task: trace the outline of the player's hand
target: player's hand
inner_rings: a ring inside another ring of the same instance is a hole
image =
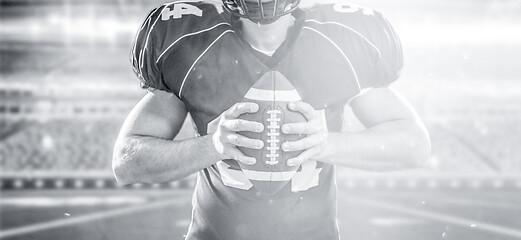
[[[293,123],[283,124],[281,131],[286,134],[303,134],[307,137],[291,142],[286,142],[282,144],[282,150],[287,152],[294,151],[304,151],[298,155],[298,156],[287,161],[287,166],[296,166],[309,159],[315,158],[324,152],[327,144],[328,134],[327,125],[325,121],[324,111],[316,111],[310,104],[303,102],[292,102],[287,105],[290,110],[302,113],[307,120],[307,122]]]
[[[238,146],[255,149],[262,149],[264,145],[262,140],[251,139],[236,133],[240,131],[262,132],[264,128],[264,125],[258,122],[243,120],[238,118],[241,114],[248,113],[253,113],[258,111],[259,107],[256,103],[245,102],[241,102],[234,105],[227,110],[217,119],[218,121],[214,134],[213,132],[212,141],[214,146],[217,151],[226,158],[234,159],[248,165],[254,164],[257,160],[255,158],[244,155],[237,147]]]

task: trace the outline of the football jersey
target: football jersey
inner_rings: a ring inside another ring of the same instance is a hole
[[[398,78],[403,63],[400,43],[388,21],[379,13],[373,10],[345,3],[318,5],[308,9],[298,9],[292,13],[296,21],[288,31],[287,38],[271,57],[253,49],[241,36],[241,22],[226,11],[221,6],[192,0],[167,3],[151,11],[138,31],[131,55],[134,70],[140,79],[143,87],[163,90],[173,94],[183,101],[193,120],[199,135],[211,134],[213,121],[234,104],[241,101],[248,90],[266,72],[277,71],[283,74],[297,90],[303,101],[324,112],[329,132],[341,132],[343,109],[346,103],[362,93],[364,89],[387,86]],[[197,181],[193,197],[192,217],[187,236],[189,240],[202,239],[339,239],[339,233],[336,220],[336,197],[335,166],[311,160],[302,164],[288,184],[276,194],[268,196],[257,191],[234,160],[224,159],[198,172]]]

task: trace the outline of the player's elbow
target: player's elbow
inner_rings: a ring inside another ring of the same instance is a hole
[[[113,159],[112,169],[113,171],[114,176],[118,184],[123,185],[127,185],[135,182],[131,176],[130,172],[129,172],[127,167],[120,161],[116,159]]]
[[[128,145],[128,141],[123,140],[118,140],[115,145],[113,155],[112,164],[112,168],[114,176],[116,180],[119,184],[124,185],[132,184],[137,182],[133,169],[133,163],[137,160],[135,154],[132,154],[131,146]]]
[[[114,161],[112,167],[114,176],[118,184],[122,185],[126,185],[136,182],[134,181],[133,181],[131,176],[129,173],[122,164],[114,164]]]

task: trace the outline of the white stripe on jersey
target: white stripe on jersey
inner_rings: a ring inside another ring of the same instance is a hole
[[[235,33],[235,31],[231,30],[227,30],[222,33],[202,52],[200,56],[196,59],[188,70],[182,82],[179,92],[179,98],[183,99],[182,98],[182,92],[183,88],[188,76],[192,70],[195,65],[199,60],[214,44],[225,34],[231,32]]]
[[[273,172],[264,172],[251,170],[241,169],[250,180],[263,181],[288,181],[292,179],[296,172],[294,171]]]
[[[154,22],[150,28],[147,34],[147,36],[143,48],[139,57],[139,70],[140,74],[143,67],[143,59],[142,61],[146,48],[148,44],[148,38],[150,37],[150,33],[152,33],[152,30],[161,16],[161,13]],[[146,23],[160,8],[162,13],[165,9],[165,8],[171,5],[178,3],[188,3],[201,2],[201,0],[185,0],[183,1],[177,1],[166,3],[163,4],[162,7],[163,8],[159,7],[153,12],[155,13],[150,14],[149,18],[145,21]],[[141,26],[142,30],[145,25],[145,23]]]
[[[134,41],[134,45],[132,51],[132,62],[137,62],[137,65],[135,69],[139,72],[139,75],[142,76],[142,73],[140,65],[141,59],[141,53],[140,51],[140,55],[137,60],[136,57],[136,52],[139,34],[140,30],[141,32],[145,26],[150,20],[150,18],[160,9],[158,8],[152,12],[142,24],[140,28],[138,33],[136,35]]]
[[[145,42],[141,51],[139,59],[139,67],[141,73],[143,66],[143,59],[144,53],[148,44],[148,41],[151,33],[155,25],[160,18],[161,17],[161,13],[156,19],[150,28],[148,33],[147,34],[145,41]],[[165,10],[164,9],[170,4],[174,4],[172,3],[167,3],[169,4],[164,4],[162,9],[161,12]]]
[[[186,34],[177,39],[171,44],[161,53],[156,61],[156,65],[157,64],[163,55],[174,45],[179,41],[184,38],[190,36],[196,35],[204,32],[209,31],[221,25],[226,25],[231,26],[230,24],[225,22],[221,22],[221,23],[215,25],[215,26],[201,30],[199,31]]]
[[[142,73],[143,63],[143,59],[144,53],[148,44],[149,37],[155,25],[161,16],[161,13],[156,19],[150,28],[147,34],[147,36],[145,40],[145,42],[142,49],[140,53],[139,62],[138,61],[139,69],[140,73]],[[185,3],[196,2],[200,2],[200,0],[185,0],[183,1],[178,1],[166,3],[162,5],[162,9],[161,7],[158,7],[155,12],[148,17],[150,17],[157,12],[157,10],[161,9],[161,12],[165,10],[168,6],[178,3]],[[147,20],[145,22],[149,20],[147,18]],[[145,25],[144,23],[143,26]]]
[[[356,72],[350,60],[336,43],[328,37],[319,31],[313,28],[309,27],[305,26],[307,27],[303,27],[303,29],[307,29],[315,32],[323,37],[327,40],[332,44],[333,44],[336,49],[340,52],[347,62],[349,66],[352,71],[355,78],[358,89],[361,91],[361,86],[358,79]]]
[[[201,2],[204,0],[175,0],[170,2],[164,3],[166,4],[170,5],[168,4],[184,3],[194,3]]]
[[[150,20],[151,18],[160,8],[156,8],[147,18],[143,23],[140,28],[140,30],[144,30],[143,29]]]
[[[276,90],[276,91],[260,89],[252,88],[246,93],[245,98],[253,100],[264,101],[288,101],[286,102],[295,101],[300,101],[301,97],[300,96],[296,90]]]
[[[381,54],[379,49],[370,41],[364,36],[360,33],[352,28],[337,22],[330,22],[332,21],[326,22],[322,22],[312,19],[308,19],[310,20],[306,20],[306,22],[313,22],[319,24],[332,24],[340,26],[349,30],[353,32],[359,36],[375,49],[377,52],[379,57],[381,58]]]

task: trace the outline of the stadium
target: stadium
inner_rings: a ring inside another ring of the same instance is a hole
[[[179,181],[157,184],[135,184],[123,186],[116,182],[111,168],[112,150],[124,118],[146,91],[141,88],[129,62],[129,52],[137,29],[149,10],[163,2],[156,0],[0,0],[0,239],[182,239],[190,222],[191,197],[195,181],[194,175]],[[405,56],[405,67],[398,82],[393,86],[411,102],[428,128],[432,145],[432,152],[427,165],[421,169],[380,173],[338,167],[337,174],[340,234],[343,239],[451,239],[500,240],[521,239],[521,81],[521,14],[521,2],[517,0],[394,1],[357,0],[352,2],[376,9],[386,15],[401,38]],[[344,131],[357,131],[363,128],[346,106]],[[189,117],[176,139],[196,137]]]

